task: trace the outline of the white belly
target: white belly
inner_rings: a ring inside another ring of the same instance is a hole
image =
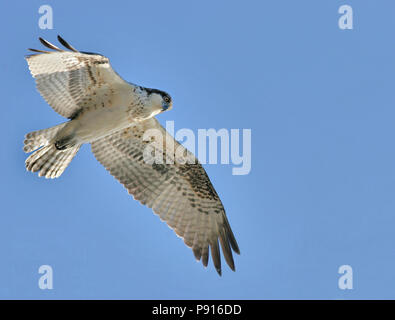
[[[72,121],[74,129],[75,139],[81,143],[89,143],[108,135],[132,125],[132,122],[127,112],[127,107],[111,107],[109,108],[99,108],[95,110],[91,110]]]

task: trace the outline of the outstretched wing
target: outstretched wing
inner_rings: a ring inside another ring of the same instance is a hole
[[[99,93],[105,94],[118,84],[123,85],[129,85],[111,68],[108,57],[93,53],[79,52],[58,35],[59,42],[71,51],[65,51],[43,39],[39,38],[42,44],[55,51],[46,51],[34,49],[29,50],[39,53],[26,56],[27,62],[32,75],[36,81],[37,88],[43,97],[54,110],[64,117],[71,119],[77,115],[84,107],[88,106],[93,96]]]
[[[170,136],[154,117],[134,126],[105,137],[92,143],[92,151],[99,162],[121,183],[125,186],[129,193],[133,195],[135,199],[148,206],[182,238],[187,246],[191,247],[197,260],[202,260],[203,265],[207,267],[209,256],[209,247],[213,261],[218,273],[221,274],[221,262],[219,246],[219,241],[226,261],[232,270],[235,270],[232,250],[239,254],[239,248],[229,224],[222,204],[204,169],[194,156]],[[154,162],[150,165],[144,152],[148,146],[158,154],[162,156],[163,163]],[[150,140],[145,141],[144,133],[153,128],[164,138],[160,143],[155,143]],[[174,150],[177,150],[176,155],[184,154],[185,158],[193,159],[194,163],[179,164],[176,160],[174,164],[166,164],[168,159],[173,160],[175,156]]]

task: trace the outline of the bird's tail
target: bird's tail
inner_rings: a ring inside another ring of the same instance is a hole
[[[27,153],[34,151],[25,161],[27,171],[38,172],[39,170],[39,177],[44,176],[47,178],[58,178],[64,171],[78,151],[81,145],[76,145],[60,150],[55,145],[54,138],[59,131],[67,124],[65,123],[53,127],[28,133],[25,137],[23,150]]]

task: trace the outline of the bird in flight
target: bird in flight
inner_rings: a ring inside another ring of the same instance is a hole
[[[191,248],[197,261],[201,260],[203,265],[207,266],[210,252],[216,270],[221,275],[220,245],[225,259],[231,270],[235,270],[232,250],[239,255],[239,248],[230,226],[221,201],[204,169],[195,157],[172,137],[160,124],[154,116],[172,108],[172,100],[169,94],[161,90],[142,87],[123,80],[112,68],[107,57],[94,53],[78,51],[58,35],[59,43],[68,50],[62,49],[39,37],[40,42],[51,51],[46,50],[28,49],[36,53],[26,56],[30,71],[36,82],[37,89],[49,105],[58,113],[69,120],[53,127],[28,133],[24,141],[24,151],[28,153],[33,152],[26,160],[26,169],[46,178],[59,178],[83,144],[90,143],[92,151],[97,160],[119,181],[136,200],[149,207],[181,237],[187,246]],[[150,141],[144,140],[144,133],[152,129],[164,135],[163,143],[153,144],[154,151],[163,156],[161,163],[145,161],[144,151]],[[192,157],[194,161],[186,163],[166,161],[175,155],[175,148]]]

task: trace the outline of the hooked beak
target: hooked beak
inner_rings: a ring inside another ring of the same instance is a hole
[[[172,108],[171,102],[170,104],[164,103],[163,103],[162,107],[162,111],[165,111]]]

